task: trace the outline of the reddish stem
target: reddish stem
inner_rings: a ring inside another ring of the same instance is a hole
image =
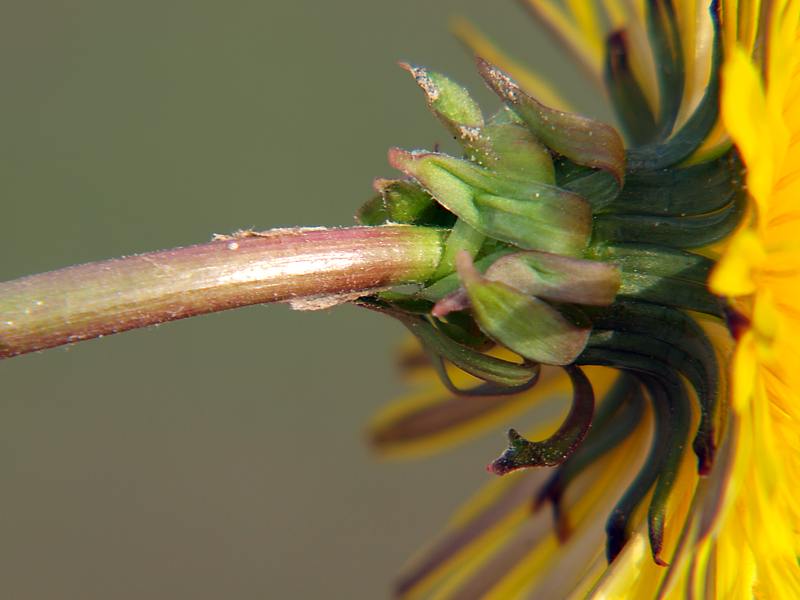
[[[441,258],[444,231],[406,226],[283,229],[216,240],[208,243],[81,265],[0,283],[0,358],[7,357],[182,318],[259,303],[303,300],[306,308],[324,307],[379,288],[424,281],[433,274]]]

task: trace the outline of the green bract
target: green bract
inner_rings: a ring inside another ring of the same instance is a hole
[[[585,346],[591,330],[588,320],[576,318],[570,319],[548,304],[510,285],[486,279],[475,269],[468,254],[463,252],[456,258],[458,273],[463,283],[475,318],[479,326],[487,335],[525,358],[538,362],[557,365],[572,364]]]
[[[547,184],[504,177],[497,173],[468,161],[433,153],[413,153],[395,149],[389,155],[390,163],[418,181],[441,205],[477,230],[492,238],[526,249],[576,255],[580,255],[585,249],[591,234],[591,210],[589,204],[580,196]]]
[[[443,257],[433,277],[418,289],[380,295],[380,309],[402,320],[423,343],[449,390],[458,396],[479,393],[516,394],[537,382],[532,364],[562,365],[573,383],[573,407],[560,429],[549,439],[531,442],[511,430],[508,449],[489,468],[499,474],[528,466],[561,465],[537,502],[551,501],[557,514],[563,488],[598,456],[623,441],[641,418],[645,401],[652,403],[654,438],[643,467],[618,502],[606,525],[608,559],[613,560],[628,539],[631,517],[649,495],[648,526],[653,557],[660,565],[666,505],[694,425],[692,446],[701,476],[711,470],[721,418],[716,407],[721,385],[717,355],[695,313],[718,322],[725,316],[721,302],[708,291],[706,281],[714,261],[695,250],[727,237],[741,220],[745,205],[740,162],[734,150],[725,143],[699,154],[717,120],[721,50],[717,3],[710,6],[715,35],[707,89],[691,113],[679,120],[684,94],[684,61],[673,4],[662,0],[644,3],[658,90],[657,106],[647,97],[631,66],[625,30],[611,32],[606,42],[604,79],[623,134],[607,124],[544,105],[497,67],[478,57],[478,71],[504,104],[496,115],[486,118],[467,90],[444,76],[421,67],[405,65],[423,91],[429,106],[462,148],[459,157],[423,150],[390,150],[388,161],[408,178],[389,187],[359,214],[382,223],[389,220],[446,227],[449,233]],[[618,385],[608,392],[595,419],[592,389],[579,366],[602,365],[623,372]],[[453,386],[444,364],[454,365],[485,382],[468,391]],[[504,348],[521,357],[518,363],[484,360],[494,348]]]
[[[493,262],[486,272],[487,279],[505,282],[526,294],[553,301],[602,306],[612,304],[620,287],[620,270],[616,265],[592,260],[579,259],[540,252],[521,252],[501,257]]]

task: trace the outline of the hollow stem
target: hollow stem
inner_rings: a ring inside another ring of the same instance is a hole
[[[433,275],[441,259],[445,231],[426,228],[394,225],[377,227],[280,229],[256,234],[242,234],[197,245],[80,265],[0,283],[0,359],[163,322],[259,303],[291,301],[305,308],[321,308],[374,290],[396,285],[421,282]]]

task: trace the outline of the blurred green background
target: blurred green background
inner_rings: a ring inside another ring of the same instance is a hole
[[[377,408],[404,390],[392,367],[392,346],[403,334],[396,324],[350,307],[315,313],[296,313],[281,304],[217,314],[5,361],[0,366],[0,597],[19,599],[383,598],[395,572],[412,552],[430,538],[465,497],[489,478],[482,467],[504,447],[501,433],[429,460],[410,463],[376,461],[363,442],[363,425]],[[357,205],[369,196],[372,177],[392,175],[384,157],[389,146],[428,147],[447,140],[409,76],[393,64],[400,58],[434,67],[471,86],[489,108],[498,106],[473,72],[471,58],[446,30],[449,16],[467,15],[506,47],[570,87],[573,98],[593,99],[543,34],[512,0],[221,2],[171,0],[158,2],[5,0],[0,23],[0,280],[87,261],[208,240],[213,232],[303,224],[350,224]]]

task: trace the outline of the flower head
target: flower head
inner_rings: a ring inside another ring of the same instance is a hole
[[[433,112],[464,148],[458,158],[436,152],[391,150],[390,161],[406,177],[375,182],[378,195],[358,213],[362,223],[402,222],[450,228],[446,250],[435,276],[419,290],[378,294],[361,303],[403,321],[423,348],[405,353],[403,367],[427,390],[382,412],[372,426],[372,442],[382,452],[415,452],[460,442],[479,430],[529,414],[535,425],[523,435],[510,428],[508,447],[487,469],[501,476],[456,516],[438,541],[406,568],[397,587],[401,596],[430,592],[437,598],[737,596],[800,597],[799,502],[792,491],[800,484],[800,378],[795,363],[800,350],[800,248],[797,228],[800,218],[800,1],[766,3],[653,0],[625,3],[527,1],[529,7],[604,90],[616,113],[619,129],[572,113],[555,91],[505,56],[471,26],[459,22],[458,33],[479,54],[478,71],[505,106],[488,119],[465,89],[437,72],[406,64]],[[569,408],[558,410],[564,394],[572,398]],[[425,378],[427,371],[438,373],[439,384]]]

